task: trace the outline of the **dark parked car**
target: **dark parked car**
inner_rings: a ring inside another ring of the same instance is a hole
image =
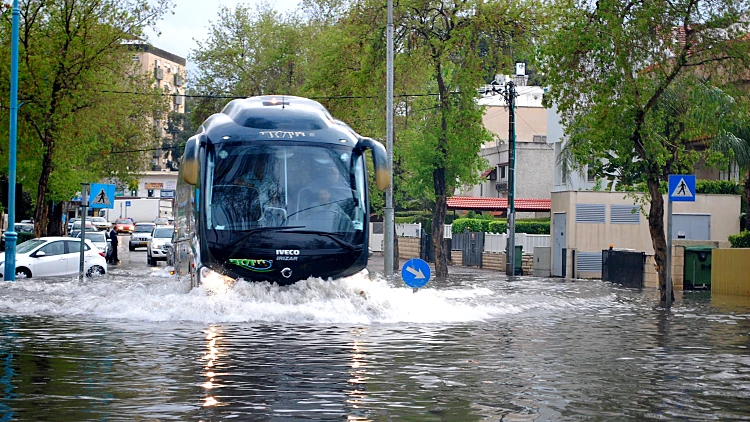
[[[34,224],[21,222],[21,223],[14,223],[14,229],[17,234],[17,239],[16,244],[18,245],[23,242],[30,239],[34,238]],[[5,234],[3,233],[0,242],[0,251],[5,251]]]

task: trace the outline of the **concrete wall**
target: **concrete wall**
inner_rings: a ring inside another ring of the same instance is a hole
[[[574,249],[579,252],[600,252],[613,244],[615,248],[632,249],[650,255],[654,254],[648,226],[648,220],[641,214],[639,224],[609,224],[611,204],[634,205],[635,201],[621,192],[564,191],[566,192],[552,192],[551,212],[566,212],[566,249]],[[711,240],[725,242],[730,234],[739,233],[740,195],[714,195],[698,194],[695,203],[673,203],[673,213],[704,214],[711,214]],[[587,204],[606,204],[606,223],[576,223],[576,203]],[[552,222],[553,244],[554,242],[554,218]],[[664,226],[667,225],[666,208]],[[553,263],[555,258],[553,249],[552,255]],[[679,244],[676,238],[673,244]],[[568,267],[571,263],[568,258]]]
[[[482,269],[490,269],[500,271],[505,271],[505,253],[498,253],[484,252],[482,256]],[[454,265],[460,265],[460,262],[459,262]]]
[[[420,238],[402,237],[398,237],[398,247],[399,257],[405,259],[420,258]]]
[[[533,136],[538,135],[547,136],[547,109],[543,107],[515,107],[516,117],[516,141],[520,143],[523,142],[533,142]],[[486,106],[483,118],[483,123],[487,129],[498,135],[499,138],[507,142],[509,133],[509,113],[507,108],[503,106]]]

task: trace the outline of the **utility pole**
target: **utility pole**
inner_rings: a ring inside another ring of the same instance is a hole
[[[514,204],[515,188],[515,102],[516,92],[514,82],[511,80],[507,82],[505,91],[506,99],[509,109],[509,166],[508,187],[509,191],[508,200],[508,209],[507,227],[508,239],[507,244],[508,248],[506,256],[507,257],[506,268],[506,275],[511,276],[515,275],[515,208]]]
[[[393,192],[393,82],[394,78],[393,51],[393,35],[394,31],[393,16],[393,0],[388,0],[387,5],[387,84],[386,139],[386,148],[390,182],[390,186],[386,191],[386,198],[384,224],[384,274],[387,280],[392,280],[393,276],[395,242],[394,223]]]
[[[18,4],[18,0],[14,0],[12,12],[11,57],[10,92],[10,113],[8,191],[8,227],[5,233],[5,268],[4,281],[15,281],[16,252],[17,234],[14,226],[15,220],[16,170],[17,118],[19,106],[18,101],[18,61],[19,39],[19,25],[20,10]],[[37,222],[38,225],[46,222]]]

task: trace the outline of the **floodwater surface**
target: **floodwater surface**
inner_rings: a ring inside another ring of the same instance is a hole
[[[375,275],[371,280],[361,276],[335,281],[310,279],[285,288],[261,282],[206,286],[190,290],[187,282],[170,275],[165,267],[115,270],[103,277],[82,281],[71,278],[0,283],[0,421],[171,420],[401,420],[450,421],[501,420],[510,421],[654,419],[667,420],[750,420],[750,303],[701,293],[684,293],[670,312],[657,308],[658,293],[623,288],[599,281],[576,281],[519,277],[509,280],[504,275],[485,272],[455,275],[415,292],[398,281],[390,283]]]

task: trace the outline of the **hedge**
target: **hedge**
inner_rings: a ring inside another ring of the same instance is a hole
[[[739,195],[743,194],[744,189],[742,185],[732,181],[720,180],[712,180],[698,179],[696,182],[696,193],[701,194],[730,194]],[[632,186],[622,186],[618,185],[617,190],[619,191],[634,192],[649,192],[645,181]],[[667,193],[668,182],[663,180],[660,184],[660,193]]]
[[[505,233],[507,230],[507,221],[498,219],[494,220],[460,218],[453,221],[451,229],[452,233],[464,233],[468,227],[468,231],[475,232],[498,233]],[[550,234],[550,221],[540,221],[535,219],[531,220],[517,220],[515,226],[516,233],[539,234]]]
[[[750,248],[750,231],[744,229],[741,233],[729,236],[728,239],[731,244],[731,248]]]

